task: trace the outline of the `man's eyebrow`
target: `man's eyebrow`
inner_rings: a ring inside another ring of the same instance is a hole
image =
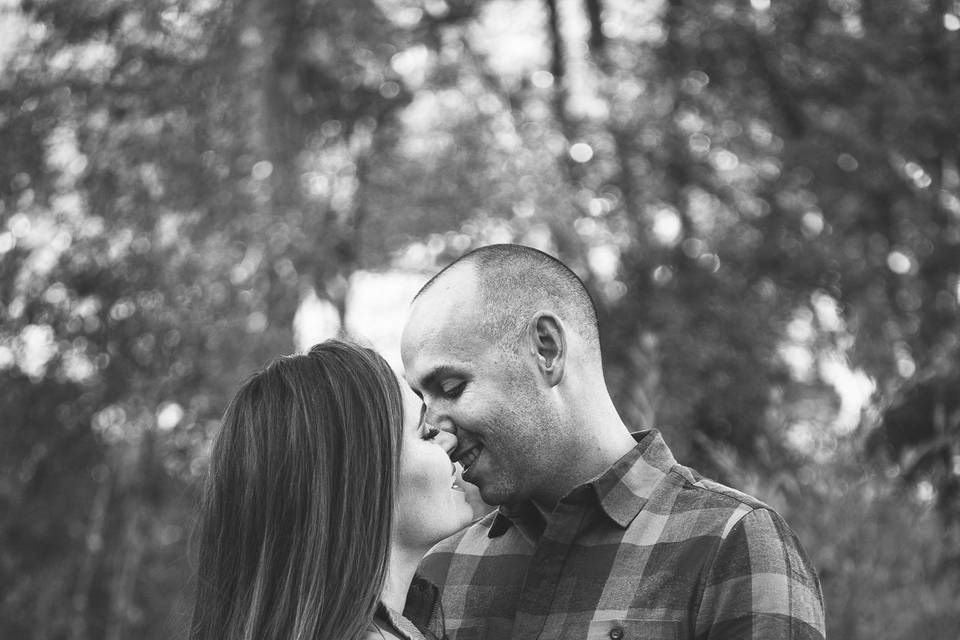
[[[462,370],[452,365],[439,365],[425,374],[419,381],[420,388],[427,388],[433,386],[440,380],[447,377],[456,376],[463,376]]]

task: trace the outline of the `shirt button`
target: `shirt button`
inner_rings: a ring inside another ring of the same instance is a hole
[[[620,627],[615,627],[610,630],[608,635],[611,640],[622,640],[624,637],[624,630]]]

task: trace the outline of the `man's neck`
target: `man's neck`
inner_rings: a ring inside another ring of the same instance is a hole
[[[541,511],[550,513],[562,499],[574,489],[595,479],[604,473],[634,447],[636,443],[625,426],[615,429],[610,429],[608,433],[583,442],[579,442],[572,446],[567,459],[579,461],[577,465],[567,467],[566,472],[553,486],[551,491],[533,498],[534,502]]]

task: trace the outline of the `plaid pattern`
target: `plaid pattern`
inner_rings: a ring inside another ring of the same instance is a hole
[[[565,639],[654,639],[823,640],[824,632],[822,593],[816,573],[790,529],[779,515],[758,500],[707,479],[677,463],[658,432],[652,430],[633,435],[639,443],[604,474],[572,491],[551,514],[542,514],[531,502],[514,509],[502,508],[433,548],[421,565],[423,575],[441,587],[446,630],[450,640]]]
[[[385,640],[386,636],[380,629],[386,629],[395,636],[404,640],[427,640],[422,632],[406,617],[397,613],[380,603],[377,609],[374,621],[366,632],[363,640]]]

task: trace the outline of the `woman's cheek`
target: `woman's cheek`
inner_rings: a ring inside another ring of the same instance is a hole
[[[436,479],[431,461],[426,454],[425,447],[429,445],[418,438],[418,442],[410,442],[408,450],[410,454],[407,458],[401,478],[403,483],[406,487],[415,488],[421,493],[430,488],[436,483]]]

